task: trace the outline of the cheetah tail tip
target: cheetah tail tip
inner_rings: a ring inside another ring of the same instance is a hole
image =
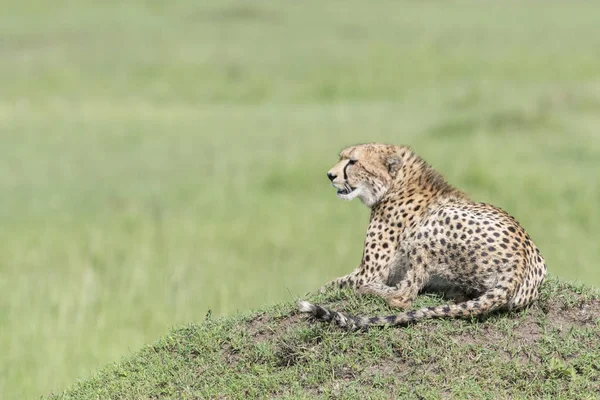
[[[298,308],[300,312],[309,313],[315,313],[316,309],[316,307],[312,304],[306,301],[301,300],[296,304],[298,304]]]

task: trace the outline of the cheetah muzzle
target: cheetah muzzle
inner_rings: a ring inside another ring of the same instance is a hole
[[[435,317],[465,317],[481,315],[500,309],[508,310],[525,308],[538,298],[540,286],[546,275],[545,261],[527,233],[514,218],[501,209],[485,203],[475,203],[464,193],[448,184],[442,176],[408,147],[373,143],[348,147],[340,153],[340,159],[327,174],[340,199],[351,200],[357,197],[372,210],[366,235],[361,263],[351,274],[330,281],[325,287],[352,287],[360,293],[381,296],[393,307],[408,309],[418,294],[425,289],[446,292],[458,292],[467,299],[457,303],[402,312],[396,315],[381,317],[353,316],[304,301],[299,302],[299,311],[310,314],[314,319],[330,322],[349,330],[362,329],[375,325],[398,325]]]

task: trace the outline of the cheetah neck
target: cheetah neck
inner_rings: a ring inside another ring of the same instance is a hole
[[[433,201],[437,198],[443,198],[454,197],[467,198],[465,194],[448,183],[444,177],[424,160],[414,153],[410,153],[404,157],[402,168],[400,173],[396,176],[389,189],[386,197],[390,198],[403,199],[409,200],[411,197],[415,197]]]
[[[388,228],[402,231],[415,227],[423,216],[438,203],[453,198],[467,198],[465,194],[451,186],[438,172],[413,153],[412,159],[405,163],[401,172],[382,199],[372,207],[371,220],[377,220],[377,226],[381,225],[383,229]]]

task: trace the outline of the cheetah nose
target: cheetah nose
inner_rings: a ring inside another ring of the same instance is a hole
[[[332,181],[338,176],[333,174],[329,172],[328,171],[327,176],[330,180],[331,181]]]

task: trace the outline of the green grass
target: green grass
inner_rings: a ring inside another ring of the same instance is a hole
[[[526,398],[535,399],[593,399],[600,393],[600,352],[597,343],[600,338],[600,292],[554,279],[545,284],[540,302],[524,312],[508,314],[499,313],[484,319],[468,321],[450,320],[429,321],[407,327],[372,329],[367,332],[347,333],[334,326],[309,322],[295,311],[293,304],[283,303],[260,312],[188,325],[175,329],[163,338],[122,361],[109,366],[90,379],[79,382],[62,394],[51,396],[56,400],[85,399],[133,399],[282,398],[291,399],[310,398],[345,399],[382,398],[430,399],[445,398],[468,399]],[[392,313],[381,299],[356,297],[346,292],[320,296],[319,300],[358,313]],[[432,296],[419,298],[419,306],[441,304],[441,299]]]
[[[384,1],[375,5],[359,1],[330,2],[134,1],[4,1],[0,15],[0,316],[0,391],[4,398],[33,398],[55,391],[167,333],[172,325],[201,322],[209,309],[219,317],[289,300],[353,269],[359,261],[368,212],[361,204],[338,201],[324,176],[343,146],[369,140],[411,145],[453,183],[477,199],[501,206],[519,219],[542,250],[553,275],[600,286],[598,234],[600,194],[600,82],[598,78],[599,6],[591,2],[457,3]]]

